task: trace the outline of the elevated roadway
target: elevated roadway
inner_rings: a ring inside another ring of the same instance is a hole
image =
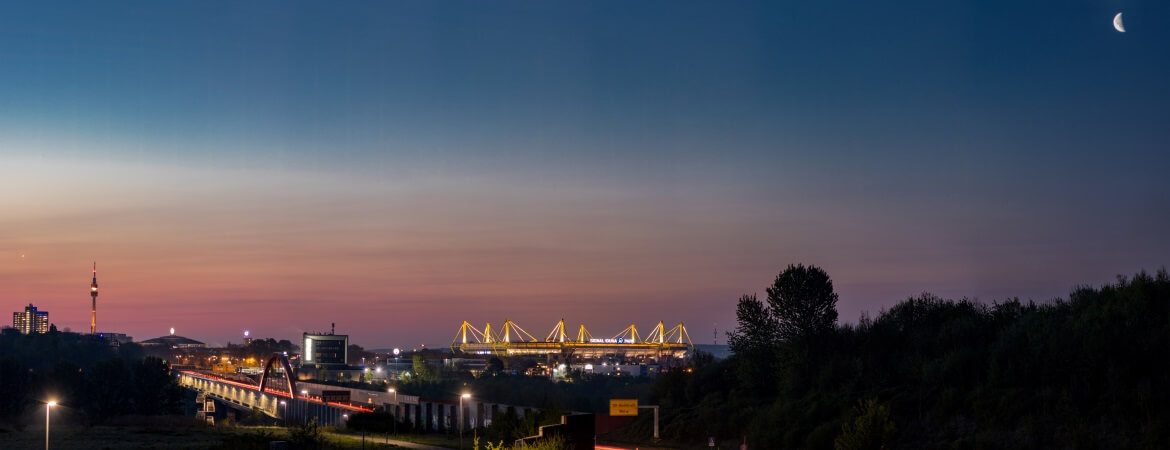
[[[325,401],[320,397],[282,389],[271,388],[266,386],[262,389],[260,385],[220,376],[204,371],[185,370],[178,373],[179,384],[185,388],[195,390],[206,397],[215,398],[243,410],[256,410],[270,417],[280,420],[299,423],[314,419],[321,425],[342,426],[350,414],[374,411],[370,406],[353,403]]]

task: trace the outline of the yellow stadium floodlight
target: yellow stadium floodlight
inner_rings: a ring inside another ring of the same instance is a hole
[[[504,337],[505,342],[538,342],[539,340],[511,320],[506,320],[504,326]]]
[[[476,328],[467,321],[463,321],[452,342],[451,347],[453,350],[457,349],[461,346],[473,343],[485,343],[485,334]]]
[[[560,342],[562,343],[566,341],[565,322],[563,318],[562,318],[548,335],[545,339],[546,342]]]
[[[590,342],[593,338],[591,334],[586,328],[582,322],[579,327],[577,338],[577,343],[586,343]]]
[[[693,345],[690,337],[686,329],[684,324],[681,322],[667,332],[664,341],[677,344],[684,344],[689,346]]]
[[[494,341],[490,322],[487,322],[483,331],[485,343],[491,343]]]
[[[663,344],[666,342],[664,328],[664,324],[661,320],[649,335],[646,336],[645,343],[651,343]]]
[[[640,342],[640,338],[634,323],[631,323],[629,326],[616,335],[615,335],[613,339],[618,341],[618,343],[636,343]]]

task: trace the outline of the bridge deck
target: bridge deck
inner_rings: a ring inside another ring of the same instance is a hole
[[[323,425],[341,425],[350,413],[373,412],[373,408],[358,403],[346,402],[325,401],[318,396],[299,394],[291,395],[287,392],[266,387],[262,393],[258,385],[231,379],[202,371],[184,370],[179,373],[181,385],[234,403],[247,408],[259,410],[268,416],[284,420],[302,421],[313,418]]]

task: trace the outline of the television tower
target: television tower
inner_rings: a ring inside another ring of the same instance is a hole
[[[91,334],[96,334],[96,299],[98,296],[98,285],[96,277],[96,262],[94,262],[93,269],[93,277],[91,283],[91,321],[90,330]]]

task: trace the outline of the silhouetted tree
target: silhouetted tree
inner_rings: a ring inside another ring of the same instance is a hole
[[[832,281],[826,272],[818,266],[798,264],[789,266],[778,275],[771,287],[767,288],[767,301],[778,326],[779,339],[786,341],[791,341],[819,336],[832,331],[838,317],[836,306],[838,296],[834,291]]]
[[[133,411],[132,399],[134,399],[131,373],[121,359],[111,359],[99,363],[87,372],[86,385],[87,402],[93,414],[90,418],[95,422],[101,422],[113,416],[127,414]]]
[[[775,390],[775,377],[776,373],[778,324],[770,310],[753,294],[745,294],[738,300],[736,309],[737,325],[736,329],[728,334],[728,344],[740,362],[738,369],[741,382],[745,389],[755,391],[763,395],[769,394]]]
[[[739,354],[766,352],[773,351],[777,343],[778,331],[778,323],[768,307],[758,300],[755,294],[745,294],[738,300],[736,310],[737,328],[733,331],[728,333],[728,344],[732,352]]]
[[[179,405],[182,395],[181,388],[175,383],[170,375],[168,365],[159,358],[147,357],[134,365],[134,382],[135,403],[138,414],[146,415],[171,414],[179,412]]]
[[[287,339],[283,339],[278,341],[272,338],[266,339],[255,339],[250,341],[243,349],[242,356],[251,357],[259,361],[263,361],[270,357],[273,353],[293,353],[300,348]]]

